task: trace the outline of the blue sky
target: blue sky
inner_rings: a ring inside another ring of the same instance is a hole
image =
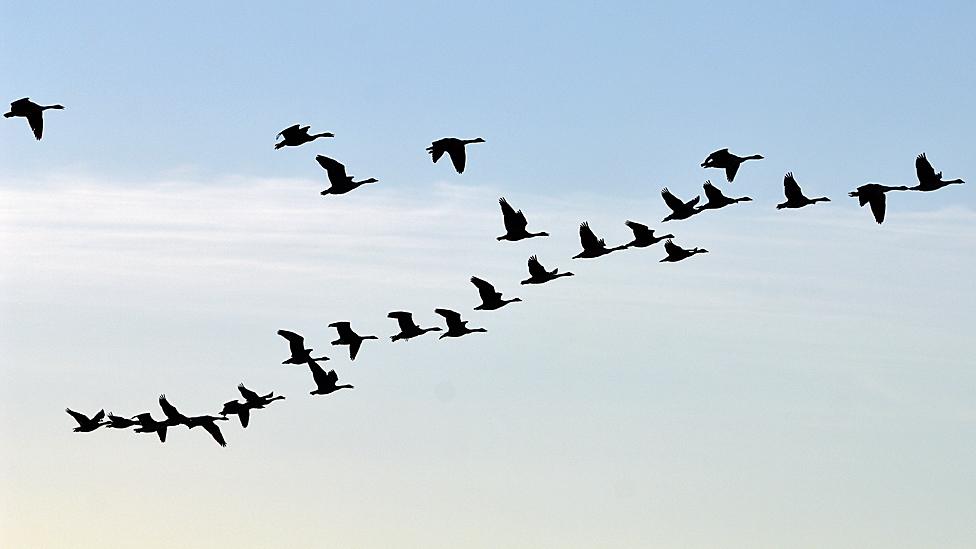
[[[974,200],[969,184],[932,193],[892,195],[886,223],[879,228],[846,192],[867,181],[914,184],[914,156],[925,150],[937,169],[971,182],[974,70],[971,3],[756,4],[718,7],[708,4],[278,3],[273,10],[228,3],[150,5],[3,2],[0,14],[2,97],[66,105],[47,115],[44,140],[35,142],[22,119],[0,122],[0,355],[3,456],[0,460],[0,542],[17,547],[321,546],[324,538],[344,547],[973,547],[976,482],[972,359]],[[166,443],[124,432],[73,433],[64,408],[158,414],[155,397],[163,392],[186,413],[214,413],[240,383],[288,397],[255,415],[248,430],[225,423],[226,450],[198,431],[174,430]],[[339,319],[384,338],[395,331],[388,310],[413,310],[424,324],[436,323],[433,307],[452,307],[489,331],[456,341],[369,342],[351,365],[326,324]],[[585,219],[613,245],[630,237],[623,220],[639,220],[712,253],[666,266],[658,247],[576,262],[576,225]],[[280,364],[287,350],[276,329],[300,331],[356,389],[313,399],[308,371]],[[733,196],[750,195],[754,202],[664,225],[660,187],[692,197],[708,177]],[[330,201],[317,195],[326,182],[314,154],[338,157],[356,176],[380,178],[381,183]],[[430,162],[423,147],[447,135],[487,139],[470,147],[466,174]],[[548,239],[502,244],[497,197],[506,195]],[[698,165],[710,151],[724,147],[767,158],[744,166],[733,185]],[[784,172],[792,170],[807,193],[834,201],[797,211],[777,212]],[[525,302],[479,314],[470,275],[482,276]],[[338,136],[294,149],[273,151],[274,134],[297,121]],[[535,289],[517,285],[532,254],[577,276]]]

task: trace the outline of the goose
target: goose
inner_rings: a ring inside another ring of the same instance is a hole
[[[786,201],[777,205],[776,209],[791,208],[799,208],[819,202],[831,201],[826,197],[819,197],[812,199],[805,196],[795,179],[791,171],[784,176],[784,192],[786,197]]]
[[[263,408],[272,402],[285,399],[285,397],[280,395],[275,396],[273,392],[263,395],[261,395],[245,387],[243,383],[238,384],[238,390],[245,399],[247,405],[251,408]]]
[[[873,183],[869,183],[859,187],[854,191],[847,193],[852,197],[858,197],[860,206],[862,207],[869,203],[875,219],[878,224],[883,223],[885,217],[886,205],[885,193],[894,190],[908,190],[908,186],[889,186]]]
[[[686,219],[700,212],[701,211],[695,208],[700,200],[700,195],[691,200],[686,202],[674,196],[666,187],[661,190],[662,197],[666,204],[673,212],[665,217],[661,222],[666,222],[672,220],[679,220]]]
[[[573,257],[573,259],[586,258],[596,258],[616,251],[625,249],[627,246],[619,246],[607,249],[604,239],[597,238],[586,221],[580,225],[579,232],[580,241],[583,249],[580,253]]]
[[[309,363],[309,367],[316,385],[316,389],[310,392],[311,395],[326,395],[341,389],[347,388],[352,389],[354,385],[337,385],[338,377],[335,371],[331,370],[327,373],[317,364],[313,363]]]
[[[439,308],[434,310],[435,313],[445,318],[447,324],[448,330],[438,338],[441,339],[448,337],[460,337],[471,333],[482,332],[487,332],[486,328],[467,328],[468,321],[462,321],[459,313],[452,310]]]
[[[316,160],[327,172],[327,176],[331,185],[328,189],[321,191],[320,195],[327,195],[329,194],[338,195],[347,193],[365,184],[379,182],[374,177],[356,182],[353,181],[353,177],[346,174],[345,166],[339,162],[335,160],[322,155],[317,155]]]
[[[139,422],[139,426],[134,431],[138,433],[156,433],[161,443],[165,443],[168,426],[166,422],[159,422],[152,418],[150,413],[143,413],[133,417]]]
[[[474,308],[474,310],[496,310],[510,303],[523,301],[520,298],[502,299],[502,294],[496,291],[492,284],[478,277],[472,276],[469,281],[477,287],[482,303]]]
[[[228,420],[228,417],[218,416],[203,415],[201,416],[195,416],[187,418],[186,426],[190,429],[199,426],[204,428],[221,447],[226,447],[226,443],[222,434],[215,422]]]
[[[27,120],[36,140],[41,140],[43,131],[43,110],[53,109],[60,110],[65,108],[59,104],[44,106],[34,103],[26,97],[15,101],[10,104],[10,111],[3,115],[8,118],[15,117],[25,117]]]
[[[638,247],[642,248],[650,246],[656,243],[671,238],[675,236],[671,234],[666,234],[659,237],[654,235],[654,230],[643,224],[627,220],[624,224],[631,229],[634,235],[634,240],[624,246],[627,247]]]
[[[435,164],[445,152],[449,155],[458,175],[464,172],[466,160],[465,145],[469,144],[486,142],[483,138],[478,138],[472,139],[444,138],[432,142],[431,146],[426,149],[428,153],[432,155],[432,160]]]
[[[334,322],[328,325],[337,329],[339,338],[331,342],[332,345],[349,345],[350,360],[355,360],[361,345],[364,340],[371,339],[375,340],[379,338],[374,335],[361,336],[352,330],[349,322],[342,321],[340,322]]]
[[[728,182],[732,182],[741,164],[745,161],[763,159],[764,157],[758,154],[742,157],[730,153],[728,149],[724,148],[713,152],[701,163],[701,167],[725,169]]]
[[[506,234],[495,238],[499,241],[505,240],[514,241],[535,237],[545,237],[550,235],[546,232],[531,233],[526,230],[527,221],[521,210],[516,211],[507,201],[503,196],[498,200],[501,207]]]
[[[521,285],[532,284],[542,284],[556,279],[560,277],[575,276],[572,272],[559,273],[558,268],[551,271],[546,270],[544,266],[539,262],[536,255],[532,255],[528,260],[528,267],[530,278],[521,281]]]
[[[668,255],[659,262],[677,262],[699,253],[707,253],[708,250],[698,248],[688,249],[684,249],[674,244],[672,240],[668,239],[664,244],[665,250]]]
[[[163,411],[167,419],[165,420],[166,426],[187,425],[188,418],[176,409],[167,399],[165,394],[161,394],[158,399],[160,407]]]
[[[247,403],[242,403],[236,400],[232,400],[224,403],[220,415],[225,416],[232,414],[238,415],[242,428],[247,428],[249,421],[249,412],[252,407]]]
[[[926,157],[926,155],[923,151],[916,159],[915,164],[917,177],[919,181],[918,185],[909,188],[909,190],[920,191],[933,191],[951,184],[964,184],[963,179],[943,180],[942,172],[936,173],[934,169]]]
[[[699,211],[710,209],[717,209],[740,202],[749,201],[753,200],[747,196],[736,198],[732,198],[725,195],[708,180],[702,185],[708,202],[703,205],[698,207]]]
[[[412,313],[404,311],[395,311],[389,313],[387,317],[396,319],[400,328],[400,332],[391,337],[391,341],[405,340],[405,341],[424,334],[431,331],[442,331],[441,327],[421,328],[412,320]]]
[[[108,423],[106,423],[106,427],[117,429],[124,429],[138,424],[138,421],[128,418],[115,415],[110,411],[108,415]]]
[[[296,333],[285,330],[278,330],[277,334],[288,340],[291,356],[281,364],[292,364],[299,365],[307,363],[311,361],[322,361],[331,360],[326,356],[311,358],[312,349],[306,349],[303,337]]]
[[[276,137],[282,137],[281,141],[276,143],[274,147],[277,150],[287,146],[299,146],[305,143],[313,141],[319,138],[330,138],[335,137],[333,133],[326,132],[312,135],[309,135],[310,126],[302,126],[299,124],[295,124],[278,133]]]
[[[90,432],[95,430],[102,426],[108,424],[102,422],[105,416],[104,410],[101,410],[95,414],[90,418],[82,413],[76,412],[66,407],[65,411],[75,419],[78,424],[78,426],[73,429],[73,432]]]

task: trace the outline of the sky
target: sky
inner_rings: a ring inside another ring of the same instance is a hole
[[[968,548],[976,545],[976,383],[970,342],[976,307],[976,210],[971,183],[930,193],[892,193],[883,226],[845,194],[865,182],[915,185],[914,157],[922,152],[949,178],[975,179],[968,159],[976,120],[973,3],[841,2],[673,3],[387,3],[279,2],[273,6],[176,2],[166,6],[0,0],[0,102],[24,98],[67,106],[46,114],[44,140],[34,141],[23,118],[0,121],[0,545],[7,547],[397,547]],[[203,432],[172,429],[167,439],[103,429],[80,435],[63,409],[159,414],[160,392],[187,414],[216,413],[239,384],[288,397],[254,413],[246,431],[235,420],[220,424],[229,445],[221,449]],[[661,264],[661,245],[580,262],[577,225],[585,220],[612,245],[629,241],[628,218],[675,235],[678,244],[710,251],[678,264]],[[281,365],[288,348],[277,329],[299,331],[354,390],[314,398],[307,368]],[[439,323],[434,307],[452,308],[488,333],[390,343],[397,326],[385,313],[411,309],[422,326]],[[691,199],[706,179],[750,202],[668,224],[660,188]],[[337,157],[356,176],[381,182],[340,197],[321,197],[326,181],[315,154]],[[445,135],[487,140],[469,147],[465,174],[431,162],[423,148]],[[548,230],[550,238],[501,243],[500,195],[526,212],[530,230]],[[732,184],[698,164],[722,147],[766,158],[745,164]],[[776,211],[786,171],[792,171],[806,193],[832,201],[795,211]],[[339,319],[378,337],[351,363],[328,324]],[[274,134],[297,121],[337,137],[276,152]],[[473,274],[524,300],[497,311],[479,313]],[[575,275],[540,287],[519,286],[531,256]]]

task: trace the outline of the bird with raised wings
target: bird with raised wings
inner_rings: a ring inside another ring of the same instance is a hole
[[[25,117],[36,139],[41,140],[43,132],[43,111],[51,109],[61,110],[65,107],[59,104],[44,106],[34,103],[26,97],[15,101],[10,104],[10,111],[3,115],[8,118],[15,117]]]
[[[673,211],[661,221],[666,222],[672,220],[679,220],[686,219],[700,212],[695,206],[700,202],[700,196],[697,196],[693,199],[686,202],[678,198],[665,187],[660,191],[665,204]]]
[[[521,210],[516,211],[507,201],[503,196],[499,201],[503,215],[503,222],[507,233],[496,238],[498,240],[517,241],[534,237],[543,237],[550,235],[546,232],[540,232],[534,233],[526,231],[527,221],[525,216]]]
[[[962,184],[965,182],[961,179],[943,180],[942,172],[936,173],[924,152],[917,156],[915,163],[917,176],[919,184],[909,188],[909,190],[920,191],[934,191],[951,184]]]
[[[522,285],[533,284],[542,284],[556,279],[562,277],[574,276],[573,272],[566,272],[560,273],[558,268],[549,271],[540,263],[536,255],[532,255],[527,261],[530,277],[520,282]]]
[[[289,343],[289,347],[291,355],[289,358],[282,362],[282,364],[292,364],[299,365],[314,361],[325,361],[330,359],[326,356],[312,358],[311,355],[312,349],[305,348],[304,338],[299,334],[286,330],[278,330],[277,334],[285,338]]]
[[[102,421],[105,416],[104,410],[101,410],[89,418],[89,417],[81,413],[66,408],[65,411],[74,418],[79,425],[73,429],[73,432],[90,432],[95,430],[102,426],[107,424]]]
[[[376,178],[371,178],[354,182],[352,176],[347,175],[345,167],[342,163],[328,157],[321,155],[316,155],[316,161],[326,170],[328,179],[331,185],[328,189],[321,191],[320,195],[339,195],[347,193],[365,184],[378,182]]]
[[[486,142],[483,138],[478,137],[474,139],[443,138],[432,142],[431,146],[426,149],[435,164],[445,152],[449,155],[456,171],[459,175],[464,172],[466,161],[465,145],[469,144]]]
[[[276,138],[281,136],[282,140],[276,143],[274,147],[277,150],[287,146],[299,146],[319,138],[332,138],[335,134],[327,132],[311,135],[309,133],[310,126],[302,126],[299,124],[295,124],[277,133]]]
[[[642,248],[650,246],[656,243],[671,238],[675,236],[671,234],[667,234],[660,236],[655,236],[654,231],[647,226],[640,223],[628,220],[624,224],[631,229],[634,235],[634,239],[624,247],[637,247]]]
[[[413,320],[412,313],[404,311],[395,311],[388,313],[388,318],[392,318],[397,320],[400,332],[390,337],[392,341],[402,340],[406,341],[432,331],[442,331],[441,327],[420,328]]]
[[[439,315],[445,318],[448,329],[438,338],[441,339],[448,337],[460,337],[469,334],[479,332],[487,332],[486,328],[467,328],[468,321],[463,321],[460,314],[455,311],[447,309],[438,308],[433,311]]]
[[[708,253],[708,250],[699,248],[687,249],[682,248],[677,245],[670,239],[665,242],[664,246],[667,256],[659,261],[662,262],[677,262],[700,253]]]
[[[165,422],[167,426],[186,425],[188,418],[183,414],[173,405],[169,402],[165,394],[161,394],[158,399],[160,407],[166,417]]]
[[[811,199],[805,196],[795,179],[791,171],[784,176],[784,190],[786,201],[777,205],[776,209],[793,208],[801,208],[819,202],[831,201],[826,197],[819,197]]]
[[[717,168],[725,170],[728,182],[732,182],[741,164],[745,161],[763,159],[764,157],[758,154],[742,157],[730,153],[728,149],[724,148],[713,152],[701,163],[701,167],[708,168]]]
[[[339,338],[331,342],[332,345],[349,345],[350,359],[354,361],[364,340],[371,339],[375,340],[379,338],[374,335],[361,336],[351,329],[351,323],[344,321],[330,323],[329,327],[333,327],[337,330]]]
[[[714,186],[710,181],[706,181],[703,185],[704,192],[707,200],[706,203],[698,207],[699,211],[710,209],[717,209],[744,201],[752,201],[752,198],[747,196],[735,198],[729,197],[723,194],[721,190]]]
[[[472,276],[469,281],[477,287],[482,303],[474,308],[474,310],[496,310],[510,303],[523,301],[517,297],[509,299],[503,299],[501,292],[496,291],[492,284],[478,277]]]
[[[331,370],[327,373],[318,365],[314,363],[309,363],[309,367],[316,385],[316,389],[310,392],[311,395],[327,395],[341,389],[347,388],[352,389],[354,385],[337,385],[338,381],[338,377],[335,371]]]
[[[587,222],[582,222],[579,228],[579,234],[581,245],[583,249],[580,253],[573,257],[573,259],[584,258],[594,258],[606,255],[612,252],[625,249],[625,245],[618,246],[611,248],[607,248],[604,239],[597,237],[590,228]]]

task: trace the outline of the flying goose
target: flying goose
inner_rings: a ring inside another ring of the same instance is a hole
[[[322,155],[317,155],[316,160],[327,172],[327,176],[331,185],[328,189],[321,191],[320,195],[327,195],[329,194],[338,195],[347,193],[365,184],[379,182],[374,177],[356,182],[353,181],[353,177],[346,174],[345,166],[341,163],[335,160]]]
[[[703,187],[707,200],[705,204],[698,207],[699,211],[710,209],[717,209],[740,202],[753,200],[748,196],[736,198],[732,198],[724,195],[720,189],[712,185],[710,181],[706,181],[703,185]]]
[[[337,385],[338,377],[335,371],[331,370],[327,373],[317,364],[313,363],[309,363],[309,367],[316,385],[316,389],[310,392],[311,395],[326,395],[341,389],[347,388],[352,389],[354,385]]]
[[[102,422],[105,416],[104,410],[101,410],[95,414],[90,418],[82,413],[76,412],[66,407],[65,411],[75,419],[78,424],[78,426],[73,429],[73,432],[90,432],[95,430],[102,426],[108,424]]]
[[[510,303],[522,301],[518,297],[510,299],[502,299],[502,294],[496,291],[492,284],[473,275],[470,279],[471,283],[477,287],[482,303],[474,308],[474,310],[496,310]]]
[[[538,260],[537,255],[532,255],[528,260],[528,268],[530,277],[520,282],[524,285],[529,284],[542,284],[556,279],[560,277],[573,276],[575,275],[571,272],[560,273],[558,268],[549,271],[544,268]]]
[[[441,339],[448,337],[460,337],[471,333],[482,332],[487,332],[486,328],[467,328],[468,321],[462,321],[460,314],[452,310],[439,308],[434,310],[435,313],[445,318],[447,324],[448,330],[438,338]]]
[[[507,201],[503,196],[498,200],[501,207],[506,234],[495,238],[500,241],[502,240],[515,241],[535,237],[550,236],[547,232],[530,233],[526,229],[527,221],[521,210],[516,211]]]
[[[221,447],[226,447],[226,443],[222,434],[215,422],[217,421],[228,420],[228,418],[223,416],[219,417],[217,416],[204,415],[200,416],[195,416],[187,418],[186,426],[191,429],[198,426],[203,427]]]
[[[466,158],[465,149],[465,145],[475,143],[482,143],[486,141],[479,137],[474,139],[443,138],[432,142],[431,146],[425,150],[432,155],[432,160],[435,164],[445,152],[449,155],[458,174],[464,173]]]
[[[674,196],[666,187],[661,190],[662,197],[666,204],[673,212],[665,217],[661,222],[666,222],[672,220],[679,220],[686,219],[700,212],[701,211],[695,208],[700,200],[700,195],[691,200],[686,202]]]
[[[624,246],[627,247],[639,247],[641,248],[650,246],[656,243],[671,238],[675,236],[671,234],[666,234],[659,237],[654,235],[654,230],[643,224],[627,220],[624,224],[631,229],[634,235],[634,240]]]
[[[777,205],[776,209],[791,208],[799,208],[819,202],[831,201],[826,197],[819,197],[812,199],[805,196],[795,179],[791,171],[784,176],[784,192],[786,197],[786,201]]]
[[[369,339],[379,339],[374,335],[361,336],[352,330],[349,322],[344,321],[329,323],[330,327],[336,328],[339,338],[331,342],[332,345],[349,345],[350,360],[355,360],[363,341]]]
[[[168,426],[166,422],[159,422],[152,418],[150,413],[142,413],[133,417],[139,422],[139,426],[134,431],[138,433],[156,433],[158,436],[161,443],[165,443]]]
[[[855,191],[849,192],[849,196],[854,197],[858,197],[860,206],[870,205],[872,212],[877,223],[880,224],[884,221],[886,208],[886,202],[885,193],[894,190],[908,190],[908,186],[889,186],[872,183],[859,186]]]
[[[312,349],[306,349],[303,337],[296,333],[285,330],[278,330],[277,334],[288,340],[291,356],[281,364],[294,364],[299,365],[314,361],[322,361],[329,360],[329,357],[325,356],[313,358],[311,355]]]
[[[740,157],[729,152],[728,148],[724,148],[716,151],[710,154],[701,165],[700,167],[725,169],[727,179],[731,184],[742,162],[749,160],[754,160],[763,159],[764,157],[757,154],[744,157]]]
[[[300,126],[300,124],[295,124],[278,133],[276,137],[282,137],[281,141],[276,143],[274,148],[277,150],[287,146],[299,146],[305,143],[313,141],[319,138],[329,138],[334,137],[334,134],[328,132],[311,135],[309,135],[310,126]]]
[[[431,331],[442,331],[441,327],[421,328],[412,320],[412,313],[404,311],[394,311],[389,313],[387,317],[396,319],[400,329],[400,333],[391,336],[391,341],[408,340]]]
[[[573,259],[584,258],[594,258],[609,254],[614,251],[625,249],[627,246],[619,246],[612,248],[607,248],[604,239],[597,238],[589,226],[587,221],[580,225],[579,234],[581,245],[583,249],[580,253],[573,257]]]
[[[664,244],[665,250],[668,255],[659,262],[677,262],[699,253],[707,253],[708,250],[697,248],[689,249],[685,249],[678,246],[669,238]]]
[[[43,131],[43,110],[54,109],[60,110],[65,108],[59,104],[46,106],[42,106],[34,103],[26,97],[15,101],[10,104],[10,111],[3,115],[8,118],[15,117],[25,117],[36,139],[41,140]]]
[[[922,191],[933,191],[951,184],[961,184],[965,182],[961,179],[943,180],[942,172],[936,173],[934,169],[926,157],[924,151],[916,159],[915,164],[917,177],[919,181],[918,185],[909,188],[909,190]]]

